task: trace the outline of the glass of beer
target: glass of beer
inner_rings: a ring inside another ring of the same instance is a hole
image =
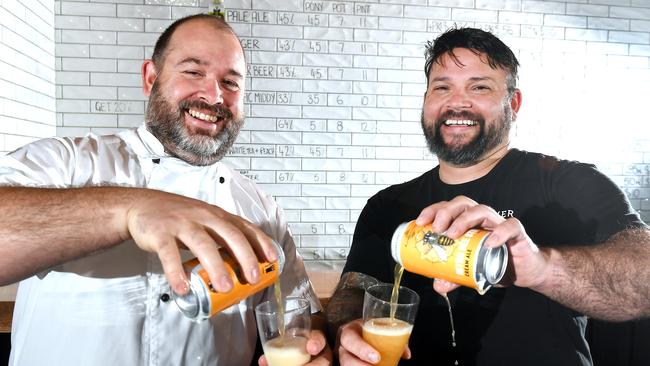
[[[305,349],[311,326],[310,302],[304,299],[288,297],[284,303],[284,307],[279,306],[276,300],[265,301],[257,306],[255,310],[258,328],[264,353],[269,366],[300,366],[309,362],[311,357]]]
[[[396,366],[401,358],[409,339],[416,315],[420,297],[413,291],[405,287],[400,286],[393,297],[393,284],[380,284],[371,286],[366,290],[364,298],[362,335],[364,340],[380,353],[381,359],[376,365],[383,366]],[[392,296],[395,300],[391,301]]]

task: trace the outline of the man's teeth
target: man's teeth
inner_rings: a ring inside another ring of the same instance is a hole
[[[477,122],[476,121],[468,120],[446,120],[445,123],[445,125],[458,125],[473,126],[477,124]]]
[[[212,122],[214,123],[215,122],[219,119],[218,118],[217,116],[209,115],[193,110],[188,110],[188,111],[190,115],[196,118]]]

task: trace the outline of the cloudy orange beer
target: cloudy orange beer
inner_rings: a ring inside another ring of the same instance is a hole
[[[364,340],[380,353],[381,361],[375,365],[382,366],[396,366],[401,358],[409,339],[417,311],[419,296],[413,291],[404,287],[399,286],[398,299],[394,304],[390,302],[393,285],[389,284],[381,284],[368,287],[364,299],[362,336]]]
[[[363,339],[379,352],[381,356],[381,361],[375,365],[384,366],[392,366],[397,365],[408,342],[413,326],[407,322],[397,319],[388,318],[382,318],[370,319],[364,322],[362,330]]]

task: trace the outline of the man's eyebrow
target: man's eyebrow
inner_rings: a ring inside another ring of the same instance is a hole
[[[244,78],[243,74],[236,70],[232,68],[228,70],[228,74],[242,79]]]
[[[185,64],[195,64],[201,66],[208,66],[209,62],[199,59],[195,57],[188,57],[184,59],[177,63],[177,67],[178,66]],[[244,77],[242,73],[233,68],[228,69],[228,74],[231,75],[241,78],[243,78]]]
[[[491,77],[485,76],[483,77],[470,77],[469,80],[473,82],[482,81],[495,81],[495,79]],[[433,82],[443,82],[448,81],[451,79],[449,77],[445,76],[438,76],[440,77],[435,77],[430,81]]]
[[[430,81],[433,82],[448,81],[449,79],[449,77],[441,76],[437,77],[435,77]]]
[[[177,65],[180,65],[188,63],[200,65],[205,65],[208,63],[194,57],[188,57],[184,59],[177,63]]]
[[[471,77],[470,80],[475,82],[478,81],[495,81],[495,79],[491,77],[485,76],[483,77]]]

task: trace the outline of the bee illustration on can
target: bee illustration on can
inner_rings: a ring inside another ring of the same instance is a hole
[[[448,259],[454,252],[456,248],[452,246],[455,242],[451,239],[443,235],[436,234],[431,231],[422,231],[417,234],[418,236],[415,245],[422,257],[432,262],[446,262]]]

